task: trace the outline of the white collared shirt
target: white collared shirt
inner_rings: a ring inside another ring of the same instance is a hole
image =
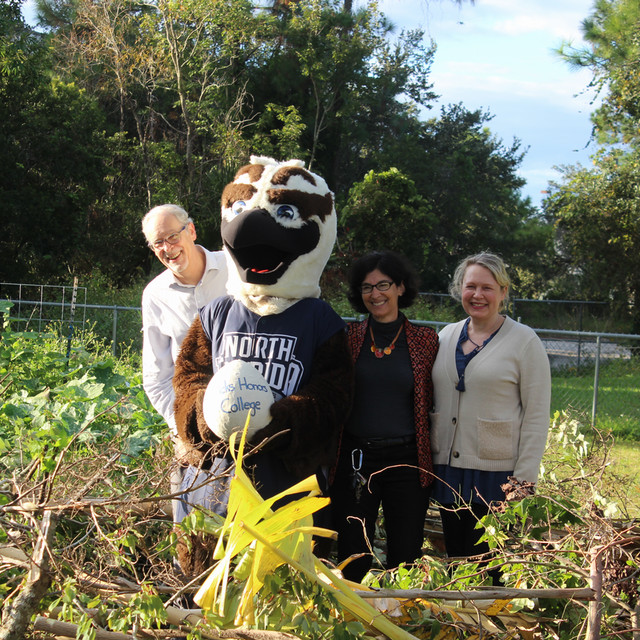
[[[167,422],[172,432],[177,433],[173,415],[174,393],[172,382],[175,363],[183,340],[189,328],[197,316],[199,309],[215,298],[226,294],[227,266],[224,252],[220,251],[213,252],[200,247],[204,251],[206,258],[205,270],[202,279],[195,285],[187,285],[180,282],[169,269],[162,272],[145,287],[142,297],[143,367],[143,386],[152,405]]]

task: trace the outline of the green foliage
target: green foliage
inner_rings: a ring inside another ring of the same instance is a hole
[[[58,457],[75,441],[90,453],[115,440],[119,441],[124,461],[144,458],[159,442],[159,419],[151,410],[142,388],[140,373],[123,375],[121,365],[89,334],[77,336],[69,358],[65,355],[65,340],[54,334],[15,333],[5,328],[0,343],[0,376],[2,380],[3,401],[0,407],[0,469],[5,477],[31,464],[37,475],[51,473],[58,463]],[[96,352],[88,351],[85,346],[97,348]]]
[[[640,159],[635,151],[627,153],[617,150],[597,154],[594,169],[564,168],[563,183],[555,186],[551,195],[545,202],[545,213],[556,229],[556,243],[560,256],[569,268],[570,275],[565,282],[565,291],[574,288],[577,280],[586,298],[596,300],[613,300],[625,311],[628,304],[633,310],[633,333],[640,331],[640,318],[635,301],[640,293],[640,251],[640,211],[638,207],[638,181],[640,177]]]
[[[340,217],[340,223],[346,240],[340,245],[352,258],[374,250],[389,249],[405,254],[422,273],[427,270],[429,257],[428,244],[419,240],[429,238],[436,221],[428,202],[418,194],[416,186],[413,181],[393,167],[390,171],[378,172],[370,171],[361,182],[354,185],[349,193],[349,197]]]
[[[326,178],[341,205],[356,184],[372,171],[382,176],[392,166],[416,186],[408,202],[380,203],[377,198],[367,216],[379,231],[378,244],[396,237],[397,217],[387,215],[390,206],[402,205],[404,234],[413,216],[418,226],[405,250],[420,264],[426,289],[445,289],[453,263],[463,251],[490,248],[516,260],[530,289],[543,288],[544,280],[534,262],[548,247],[528,205],[519,198],[520,179],[514,173],[521,159],[517,143],[506,149],[481,126],[490,116],[452,107],[425,124],[418,115],[437,98],[429,78],[436,48],[419,29],[396,34],[374,0],[356,7],[341,0],[302,0],[256,6],[247,0],[156,0],[141,5],[124,0],[39,0],[39,21],[48,31],[39,35],[28,30],[11,2],[0,21],[4,74],[0,88],[4,105],[22,105],[0,117],[0,134],[12,143],[2,151],[11,170],[0,178],[3,196],[5,280],[19,280],[26,272],[35,281],[53,282],[67,272],[83,276],[97,269],[119,288],[137,280],[153,267],[139,228],[140,217],[153,205],[171,201],[183,205],[196,220],[200,242],[211,248],[219,248],[219,205],[221,190],[251,153],[301,158]],[[353,227],[366,228],[364,221],[353,220]]]
[[[575,49],[568,43],[563,44],[559,51],[569,64],[591,70],[593,74],[591,85],[602,96],[602,103],[593,115],[596,136],[601,143],[625,142],[636,145],[639,141],[637,124],[640,117],[640,81],[636,70],[640,56],[640,44],[637,35],[640,24],[640,9],[634,0],[595,0],[591,14],[582,22],[583,39],[588,43],[588,47]]]
[[[312,640],[319,640],[326,637],[330,629],[332,638],[339,638],[345,640],[360,638],[365,631],[361,623],[354,621],[346,621],[340,613],[338,603],[323,587],[299,574],[284,564],[265,579],[265,583],[258,597],[258,606],[256,612],[256,620],[261,628],[292,633],[301,638]]]
[[[405,170],[419,187],[419,193],[430,202],[438,223],[429,239],[431,260],[424,286],[431,291],[445,291],[457,263],[466,256],[480,251],[489,250],[502,255],[507,262],[525,269],[539,271],[549,248],[543,222],[536,217],[536,212],[531,203],[522,199],[519,191],[525,181],[516,173],[524,155],[517,140],[506,146],[493,135],[487,125],[491,119],[490,114],[479,110],[470,112],[461,105],[453,105],[442,109],[440,118],[427,121],[420,134],[419,145],[424,156],[422,164],[415,162]]]
[[[115,631],[124,632],[133,627],[141,626],[149,629],[156,628],[160,628],[167,618],[167,614],[162,601],[155,590],[152,585],[142,583],[140,592],[134,595],[129,603],[124,607],[113,613],[109,618],[109,627]]]
[[[152,499],[168,490],[167,474],[171,451],[160,440],[166,429],[149,405],[140,384],[139,370],[126,359],[114,359],[91,334],[76,335],[70,360],[65,357],[66,342],[53,332],[41,336],[13,332],[5,325],[0,342],[0,377],[3,393],[0,408],[0,541],[31,553],[43,503],[61,505],[60,516],[53,545],[55,558],[54,582],[41,607],[78,626],[78,637],[92,639],[98,626],[121,632],[167,625],[165,584],[173,596],[183,585],[171,566],[176,535],[168,521],[133,510],[139,499]],[[505,586],[537,588],[579,588],[586,585],[592,546],[606,544],[603,633],[618,633],[625,628],[620,604],[633,603],[638,561],[632,547],[618,545],[627,525],[613,519],[628,507],[622,497],[624,480],[612,474],[607,464],[610,443],[577,418],[559,413],[554,418],[536,495],[499,505],[483,520],[484,536],[496,553],[489,563],[446,560],[433,550],[413,566],[402,566],[392,571],[371,571],[366,582],[374,588],[453,590],[474,588],[486,583],[486,569],[499,568]],[[331,637],[347,640],[364,636],[364,627],[344,616],[337,603],[319,585],[284,565],[268,577],[256,600],[256,628],[287,631],[309,640]],[[554,599],[534,601],[522,599],[512,602],[511,616],[524,608],[541,629],[563,640],[575,637],[585,618],[585,608],[576,602]],[[434,638],[451,624],[458,625],[454,608],[432,598],[404,604],[398,624],[420,638]],[[231,628],[249,558],[239,557],[227,591],[228,606],[224,616],[211,616],[190,634],[195,637],[211,628]],[[4,565],[0,570],[0,590],[6,606],[13,598],[23,576],[20,568]],[[181,526],[182,531],[200,531],[217,536],[222,519],[195,512]],[[133,597],[125,601],[86,587],[98,581],[135,587]],[[90,509],[68,501],[78,495],[89,501]]]
[[[11,5],[4,3],[0,6],[0,65],[4,70],[0,76],[0,137],[4,142],[0,149],[0,163],[4,168],[0,177],[0,191],[3,203],[0,219],[4,231],[0,246],[4,257],[0,271],[0,279],[7,281],[29,281],[41,278],[53,282],[68,272],[69,268],[80,260],[87,223],[89,208],[102,196],[102,169],[104,116],[93,98],[71,81],[63,81],[50,72],[50,53],[43,41],[26,28],[19,13],[11,10]]]
[[[300,145],[300,138],[306,126],[302,123],[302,119],[296,107],[292,105],[286,107],[268,102],[257,124],[257,131],[253,138],[251,146],[257,154],[272,157],[297,158],[303,155],[302,149]]]
[[[140,499],[155,497],[162,486],[168,486],[167,466],[171,453],[163,442],[166,426],[150,405],[142,388],[140,371],[126,359],[115,359],[89,331],[74,335],[69,358],[66,354],[66,340],[54,332],[43,334],[14,332],[6,319],[0,342],[0,375],[2,395],[0,417],[0,541],[16,546],[28,556],[34,551],[42,505],[59,505],[61,510],[55,518],[55,535],[52,542],[56,565],[52,589],[42,606],[61,607],[60,617],[79,625],[78,636],[89,639],[95,637],[95,618],[87,616],[87,609],[97,607],[97,616],[108,627],[125,629],[135,625],[158,626],[166,618],[163,602],[144,579],[156,570],[166,571],[172,559],[168,533],[171,524],[136,513],[130,507]],[[114,612],[106,618],[106,600],[89,598],[80,584],[92,571],[95,579],[117,570],[141,585],[140,591],[126,606],[116,600],[109,604]],[[18,569],[4,566],[0,572],[0,592],[7,597],[4,604],[9,607],[22,577]],[[99,511],[104,504],[110,515],[101,519],[93,509],[80,506],[89,492],[89,502]],[[3,303],[5,313],[11,305]],[[156,468],[163,455],[165,462]]]
[[[592,116],[595,138],[602,146],[594,156],[594,168],[571,167],[563,168],[562,183],[553,185],[552,194],[545,202],[545,213],[555,228],[562,269],[560,278],[556,280],[558,289],[574,292],[577,286],[584,292],[584,297],[599,300],[613,299],[625,313],[630,307],[634,333],[640,332],[640,315],[636,303],[640,286],[638,275],[639,238],[638,233],[638,168],[640,108],[640,83],[638,75],[640,10],[635,0],[596,0],[591,14],[583,23],[583,36],[589,46],[577,50],[565,42],[559,52],[570,65],[589,69],[593,75],[591,85],[603,100]]]
[[[570,415],[558,413],[552,422],[548,446],[543,459],[543,472],[535,494],[516,501],[496,503],[478,525],[484,531],[483,538],[494,551],[486,563],[453,558],[446,565],[436,556],[425,555],[416,565],[386,572],[373,572],[366,578],[369,585],[383,588],[463,591],[484,584],[487,569],[499,570],[503,586],[524,589],[579,589],[588,586],[592,551],[604,548],[603,601],[602,635],[617,634],[628,628],[623,610],[636,601],[639,581],[636,569],[638,565],[637,548],[632,539],[625,543],[628,520],[615,521],[620,503],[612,498],[613,487],[620,489],[624,481],[605,468],[609,444],[597,442],[588,426]],[[524,609],[535,623],[537,632],[566,640],[576,637],[585,623],[586,609],[580,602],[558,598],[541,598],[536,602],[526,598],[511,600],[508,612],[512,614]],[[435,637],[444,624],[456,624],[456,608],[444,617],[445,610],[434,611],[433,598],[415,602],[410,611],[413,626],[405,625],[408,630],[428,629],[426,637]]]

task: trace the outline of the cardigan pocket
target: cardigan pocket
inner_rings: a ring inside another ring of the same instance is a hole
[[[513,456],[512,433],[512,421],[504,421],[488,420],[477,418],[477,424],[478,446],[478,455],[480,459],[494,460],[511,459]]]
[[[431,449],[432,453],[440,453],[440,438],[438,437],[440,424],[440,412],[429,412],[430,424],[431,445]]]

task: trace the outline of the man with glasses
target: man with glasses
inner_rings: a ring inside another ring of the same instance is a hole
[[[223,251],[210,251],[194,243],[197,237],[194,223],[183,208],[173,204],[164,204],[151,209],[142,219],[142,229],[149,247],[166,269],[145,287],[142,298],[143,346],[143,386],[153,406],[169,425],[172,435],[176,434],[173,406],[174,402],[174,392],[172,383],[175,362],[183,339],[197,315],[199,309],[215,298],[226,294],[227,268]],[[182,476],[180,470],[172,476],[172,493],[179,488]],[[173,504],[174,516],[178,505],[175,499]],[[176,450],[176,457],[180,460],[180,452]]]

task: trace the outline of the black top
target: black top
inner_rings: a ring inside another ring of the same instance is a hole
[[[371,350],[371,335],[367,333],[355,366],[355,395],[353,408],[346,426],[347,433],[359,438],[393,438],[415,434],[414,413],[414,379],[404,329],[398,337],[391,353],[378,359]],[[390,345],[405,319],[401,313],[396,321],[389,323],[380,323],[371,318],[369,320],[376,346],[382,349]]]

